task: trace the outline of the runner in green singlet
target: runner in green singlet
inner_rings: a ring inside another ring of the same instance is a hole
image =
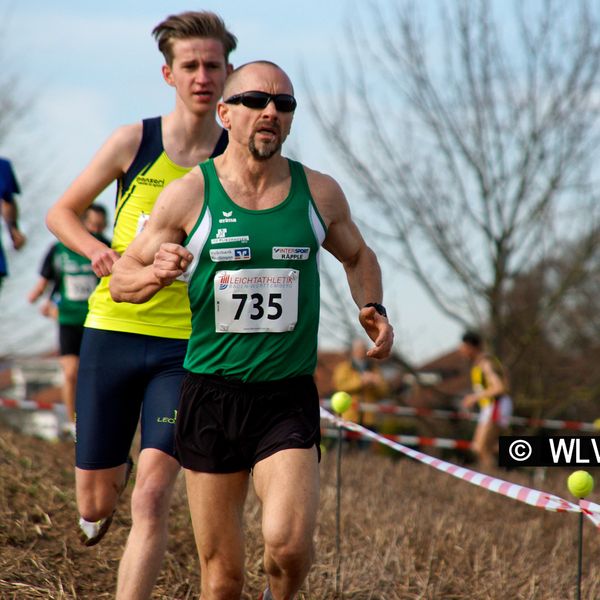
[[[296,103],[290,78],[275,64],[261,60],[238,68],[228,79],[217,113],[229,134],[230,143],[221,157],[205,162],[162,192],[145,229],[114,266],[110,289],[115,300],[142,303],[179,278],[187,279],[192,315],[192,332],[184,364],[189,372],[183,384],[176,428],[177,453],[185,470],[189,502],[201,569],[202,597],[241,598],[244,566],[242,513],[250,478],[263,505],[264,564],[269,584],[262,597],[277,600],[294,597],[307,574],[312,561],[319,492],[319,401],[313,378],[316,361],[319,308],[319,257],[321,245],[343,263],[360,323],[374,342],[367,355],[379,359],[389,356],[394,336],[382,303],[382,280],[378,262],[353,221],[343,192],[332,178],[281,156],[281,146],[290,131]]]
[[[67,412],[67,421],[64,426],[64,432],[75,438],[75,399],[80,350],[88,308],[88,299],[100,280],[93,271],[90,260],[74,252],[62,243],[58,242],[52,245],[44,258],[40,272],[40,277],[27,297],[31,303],[36,301],[51,287],[50,295],[42,305],[41,312],[46,316],[56,316],[59,325],[59,340],[60,362],[63,374],[62,397]],[[103,243],[111,243],[102,235],[107,224],[106,208],[98,204],[92,204],[85,212],[82,220],[86,229]],[[56,315],[52,314],[52,306],[56,307],[55,301],[57,301]]]

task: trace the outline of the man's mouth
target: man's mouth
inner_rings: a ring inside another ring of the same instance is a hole
[[[257,128],[256,133],[267,137],[277,137],[279,134],[279,128],[272,126],[264,125]]]
[[[212,92],[208,91],[194,91],[196,92],[192,92],[193,96],[201,100],[206,101],[210,100],[212,97]]]

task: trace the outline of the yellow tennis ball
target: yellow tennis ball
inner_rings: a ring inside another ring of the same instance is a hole
[[[572,495],[578,498],[583,498],[587,496],[592,492],[594,485],[593,477],[586,471],[579,470],[572,473],[567,480],[567,487]]]
[[[600,430],[600,418],[598,418],[594,420],[593,424],[594,428]]]
[[[352,399],[350,395],[346,392],[342,391],[338,391],[333,394],[331,398],[331,405],[334,411],[341,414],[349,409],[352,403]]]

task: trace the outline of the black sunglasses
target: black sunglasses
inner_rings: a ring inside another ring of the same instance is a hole
[[[297,106],[297,102],[293,95],[285,94],[276,94],[272,95],[265,92],[257,91],[250,91],[234,95],[223,101],[228,104],[241,104],[247,108],[256,109],[262,109],[266,107],[272,99],[277,111],[286,113],[295,111]]]

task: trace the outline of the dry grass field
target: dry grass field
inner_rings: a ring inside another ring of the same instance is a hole
[[[343,598],[355,600],[565,600],[575,598],[577,515],[548,513],[481,489],[407,459],[396,460],[367,451],[344,454],[343,466],[341,579]],[[77,540],[72,468],[73,448],[69,442],[48,443],[0,427],[0,599],[112,599],[118,562],[129,524],[127,490],[110,533],[100,545],[87,550]],[[199,597],[199,576],[183,481],[179,482],[173,506],[169,550],[153,596],[158,599],[195,599]],[[317,560],[300,596],[300,600],[335,599],[336,554],[335,549],[336,464],[334,451],[323,455],[320,523],[316,535]],[[244,599],[255,600],[264,586],[259,525],[260,507],[251,493],[247,506],[247,569]],[[587,520],[584,524],[584,573],[582,599],[600,598],[600,535]],[[566,498],[565,471],[552,471],[540,487]],[[512,472],[500,476],[527,485],[532,485],[526,475]]]

